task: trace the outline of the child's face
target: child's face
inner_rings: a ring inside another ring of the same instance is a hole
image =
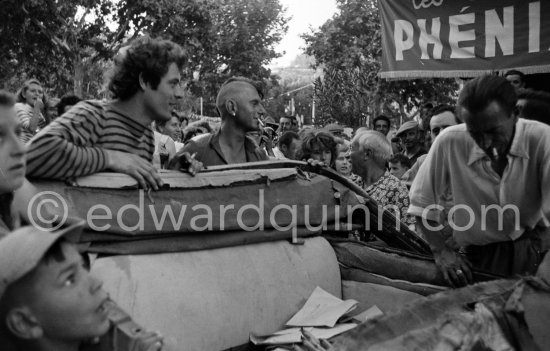
[[[64,261],[58,262],[52,258],[45,262],[41,262],[32,273],[34,277],[31,294],[34,300],[28,305],[43,329],[43,338],[62,341],[82,341],[105,334],[109,330],[108,312],[106,305],[108,296],[102,288],[102,282],[91,275],[83,266],[82,258],[73,245],[66,243],[61,243]]]
[[[408,169],[408,168],[403,166],[400,162],[391,162],[389,163],[390,169],[390,173],[399,179],[401,179],[401,178]]]

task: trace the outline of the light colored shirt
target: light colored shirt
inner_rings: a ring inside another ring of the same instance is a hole
[[[537,226],[546,228],[550,226],[550,126],[534,121],[519,119],[515,127],[515,134],[508,155],[508,164],[501,177],[491,168],[491,160],[470,136],[464,124],[446,128],[436,139],[425,161],[422,165],[412,185],[410,193],[411,204],[407,213],[441,223],[440,211],[436,209],[427,210],[432,204],[441,204],[442,195],[449,190],[452,194],[454,206],[449,215],[454,220],[453,237],[460,246],[481,245],[517,239],[527,229],[531,229]],[[491,205],[499,206],[501,210],[491,209]],[[458,205],[469,209],[459,209]]]
[[[161,150],[169,155],[169,159],[175,156],[176,151],[177,152],[175,143],[173,139],[169,136],[164,134],[159,133],[158,131],[154,131],[154,135],[155,149],[153,155],[153,164],[156,169],[161,169],[160,154]]]

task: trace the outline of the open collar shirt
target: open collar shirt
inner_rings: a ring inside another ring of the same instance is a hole
[[[436,139],[425,161],[420,168],[411,188],[409,214],[421,217],[441,223],[440,211],[435,205],[441,205],[442,194],[449,190],[452,194],[454,206],[448,214],[453,220],[453,236],[459,245],[483,245],[517,239],[527,230],[538,226],[547,229],[550,225],[550,126],[534,121],[519,119],[516,124],[514,137],[507,157],[508,163],[501,178],[491,167],[491,160],[470,136],[464,124],[447,128]]]
[[[229,164],[223,153],[219,142],[220,132],[213,134],[206,134],[202,135],[195,140],[191,140],[182,150],[182,152],[188,152],[192,155],[196,153],[196,159],[202,162],[206,166],[224,165]],[[264,161],[268,160],[267,154],[261,150],[257,146],[253,139],[247,136],[245,139],[245,144],[246,162],[251,162]]]

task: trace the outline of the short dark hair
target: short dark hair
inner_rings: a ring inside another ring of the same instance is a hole
[[[150,84],[156,90],[161,79],[168,71],[170,64],[174,63],[181,69],[185,61],[184,51],[179,45],[171,41],[158,38],[154,39],[148,36],[143,36],[132,41],[121,49],[119,53],[115,58],[113,68],[108,86],[115,99],[126,100],[132,97],[141,89],[139,79],[140,81],[140,74],[144,81]]]
[[[72,94],[69,94],[62,96],[56,106],[57,108],[58,116],[60,116],[63,114],[66,107],[75,105],[82,100],[79,96]]]
[[[0,90],[0,106],[9,107],[13,107],[15,103],[15,99],[13,95],[10,93],[4,90]]]
[[[333,163],[337,156],[337,143],[333,135],[325,131],[317,131],[306,134],[302,142],[302,158],[307,159],[311,158],[312,151],[315,147],[319,147],[326,150],[330,151],[332,156],[331,161]]]
[[[278,144],[279,148],[284,145],[287,147],[289,147],[293,140],[300,140],[300,136],[295,132],[291,131],[285,131],[281,136],[278,141]]]
[[[457,106],[457,111],[456,115],[462,120],[461,113],[461,107],[473,114],[481,112],[490,104],[494,101],[500,104],[510,117],[514,112],[517,100],[517,96],[514,88],[504,77],[493,75],[484,75],[468,81],[460,93]]]
[[[518,92],[518,100],[525,100],[525,102],[522,106],[518,106],[519,117],[534,120],[550,125],[550,93],[543,91],[538,91],[531,89],[520,89]]]
[[[382,120],[386,121],[389,128],[391,125],[391,121],[388,116],[382,115],[378,115],[373,121],[373,126],[375,125],[377,121]]]
[[[406,156],[400,153],[397,153],[396,155],[395,153],[389,161],[389,163],[400,163],[403,167],[410,168],[411,168],[411,163],[410,159]]]
[[[506,72],[504,76],[505,77],[512,75],[516,75],[520,76],[521,81],[524,82],[525,80],[525,74],[523,72],[516,70],[510,70]]]
[[[41,86],[42,88],[42,84],[36,79],[32,78],[27,80],[23,83],[23,85],[18,91],[16,95],[16,102],[26,102],[24,95],[32,83]]]
[[[179,120],[178,116],[172,113],[170,119],[166,120],[161,120],[155,121],[154,126],[155,124],[155,129],[159,132],[160,132],[159,128],[161,127],[164,128],[168,122],[172,120],[172,118],[177,118],[179,123]]]

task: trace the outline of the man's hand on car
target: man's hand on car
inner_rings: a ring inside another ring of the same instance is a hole
[[[108,158],[108,168],[113,171],[126,174],[137,180],[141,188],[145,189],[152,188],[157,191],[164,184],[156,168],[151,163],[137,155],[113,150],[107,150]]]

